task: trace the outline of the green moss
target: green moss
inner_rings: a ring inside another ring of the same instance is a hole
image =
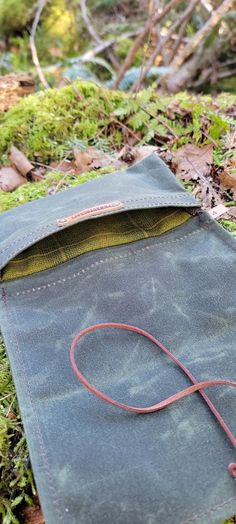
[[[229,231],[233,236],[236,236],[236,222],[234,222],[231,220],[226,219],[222,219],[219,221],[223,226],[223,227]]]
[[[163,96],[162,98],[151,89],[139,93],[135,97],[131,95],[108,90],[89,82],[81,81],[60,89],[53,89],[27,97],[5,114],[0,117],[0,154],[3,162],[12,142],[25,152],[31,160],[36,159],[44,162],[49,160],[63,157],[65,153],[65,142],[77,140],[86,140],[93,144],[98,138],[107,140],[113,148],[121,145],[121,133],[124,134],[124,124],[134,131],[140,132],[143,143],[157,143],[160,136],[166,141],[175,138],[175,147],[187,142],[196,143],[213,140],[221,147],[222,137],[229,131],[231,123],[229,118],[221,110],[221,99],[215,108],[214,103],[209,103],[209,97],[194,97],[182,92],[175,97]],[[168,109],[173,101],[179,102],[176,111]],[[207,130],[207,135],[202,134],[202,129]],[[183,117],[187,111],[188,118]]]
[[[91,83],[85,82],[79,82],[61,89],[50,90],[27,97],[0,118],[0,155],[7,152],[12,141],[31,158],[37,158],[42,161],[46,161],[51,158],[60,158],[62,154],[62,145],[66,141],[76,138],[81,139],[94,138],[99,133],[106,136],[112,112],[121,101],[124,95],[111,91],[108,98],[107,92]]]
[[[19,32],[22,29],[26,26],[27,22],[31,19],[34,7],[37,1],[33,0],[0,0],[0,35],[8,35],[15,31]]]
[[[18,189],[11,193],[0,193],[0,213],[31,201],[36,200],[51,194],[73,187],[86,182],[91,179],[96,178],[111,171],[111,168],[104,168],[92,171],[83,175],[74,175],[57,172],[50,172],[42,182],[29,183],[19,187]]]
[[[29,462],[28,451],[23,429],[14,387],[9,364],[5,351],[2,339],[0,337],[0,441],[0,514],[3,524],[20,524],[16,517],[14,508],[24,501],[29,505],[31,502],[31,498],[36,492],[34,484],[33,477]]]
[[[80,33],[78,36],[78,19],[79,13],[77,1],[68,2],[68,0],[50,0],[46,5],[42,13],[37,31],[36,40],[39,57],[41,63],[56,61],[62,56],[78,51],[81,53],[86,46],[86,42]],[[0,37],[8,36],[10,44],[18,47],[18,52],[14,52],[14,64],[18,64],[20,68],[24,65],[24,59],[21,55],[27,51],[27,57],[28,69],[31,64],[31,56],[29,46],[29,29],[32,24],[37,5],[37,0],[0,0]]]

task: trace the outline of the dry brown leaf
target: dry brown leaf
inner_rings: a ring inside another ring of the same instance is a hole
[[[22,516],[23,520],[21,522],[24,524],[45,524],[45,520],[39,505],[35,506],[29,506],[24,508],[22,512]]]
[[[10,149],[10,158],[12,166],[16,168],[22,176],[26,177],[28,173],[30,173],[34,168],[34,167],[29,161],[25,155],[16,147],[13,144]]]
[[[29,179],[33,182],[37,182],[43,180],[45,178],[44,176],[46,172],[46,168],[42,167],[37,167],[36,169],[35,167],[33,171],[31,171]]]
[[[145,158],[153,153],[158,151],[158,147],[156,146],[149,146],[132,147],[127,144],[122,147],[122,148],[116,155],[116,160],[121,160],[127,164],[131,165],[135,163],[139,162]]]
[[[231,173],[226,171],[225,171],[220,174],[220,179],[221,183],[225,188],[230,189],[236,189],[236,173],[232,172]]]
[[[210,185],[203,184],[199,184],[193,191],[193,195],[197,198],[201,200],[203,209],[207,210],[211,209],[213,200],[215,196],[215,193],[213,189]]]
[[[186,144],[177,151],[174,156],[174,163],[177,165],[176,170],[176,175],[180,178],[186,180],[196,180],[205,176],[209,175],[211,170],[211,166],[213,159],[213,148],[212,144],[201,147],[199,147],[193,144]]]
[[[219,218],[223,218],[232,220],[236,219],[236,206],[234,206],[226,207],[225,205],[221,204],[217,206],[208,211],[211,217],[217,220]]]
[[[155,146],[151,146],[151,145],[149,146],[142,146],[135,148],[132,149],[133,159],[133,163],[136,163],[141,161],[148,156],[157,151],[157,147]]]
[[[3,167],[0,171],[0,191],[8,192],[12,192],[20,186],[27,182],[26,178],[24,177],[13,168],[9,167]]]
[[[228,211],[226,206],[223,204],[219,204],[208,211],[209,215],[216,220],[219,218],[224,216],[227,212]]]
[[[229,150],[236,149],[236,130],[232,132],[227,134],[224,139],[224,143],[225,149]]]
[[[75,148],[73,151],[76,166],[79,172],[84,172],[88,171],[91,166],[92,160],[93,162],[94,154],[92,157],[91,150],[87,149],[86,151],[79,151],[79,150]]]
[[[236,206],[231,206],[233,207],[228,207],[227,210],[227,215],[232,219],[236,219]]]
[[[178,114],[182,116],[183,117],[189,114],[191,114],[191,108],[182,108],[180,107],[180,103],[178,100],[174,99],[168,104],[167,110],[168,114],[168,115],[170,118],[174,120],[176,118],[176,114]]]
[[[76,163],[65,159],[65,160],[59,161],[55,161],[51,162],[50,167],[54,170],[56,170],[65,173],[72,173],[77,172]]]
[[[75,158],[75,162],[78,172],[83,173],[91,170],[98,169],[103,167],[112,166],[119,169],[124,165],[121,161],[114,157],[92,147],[88,147],[85,151],[80,151],[76,149],[73,150],[74,158]]]

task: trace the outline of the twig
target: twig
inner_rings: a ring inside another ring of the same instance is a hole
[[[219,72],[217,75],[217,78],[221,79],[222,78],[234,77],[236,74],[236,69],[231,69],[231,70]]]
[[[158,54],[170,39],[172,35],[181,24],[187,19],[188,19],[195,7],[199,0],[192,0],[186,9],[182,14],[182,16],[178,18],[171,26],[168,31],[166,35],[157,45],[146,64],[145,68],[143,69],[142,74],[139,79],[139,86],[136,81],[131,90],[134,91],[141,86],[142,82],[146,76],[155,61]]]
[[[157,120],[157,121],[161,122],[162,125],[173,135],[175,139],[178,139],[178,136],[174,131],[168,124],[169,123],[165,122],[160,115],[154,115],[148,111],[145,107],[146,106],[140,105],[141,109],[145,112],[152,118],[156,118]],[[149,127],[147,123],[145,124],[148,128]]]
[[[168,64],[168,60],[166,52],[164,48],[165,47],[162,47],[161,52],[163,63],[166,67]],[[160,23],[158,23],[156,27],[156,34],[159,41],[161,42],[162,38],[161,29]],[[156,10],[160,11],[159,10],[161,6],[161,0],[154,0],[154,6],[156,6]],[[153,13],[154,15],[154,12]]]
[[[112,43],[108,46],[105,41],[104,43],[97,33],[87,13],[87,11],[86,0],[81,0],[81,13],[86,26],[89,33],[98,46],[105,45],[103,49],[107,49],[107,53],[110,60],[113,66],[116,70],[119,70],[120,66],[119,62],[112,49],[111,50]]]
[[[205,131],[204,131],[201,129],[202,134],[217,148],[218,146],[217,142]]]
[[[196,73],[201,67],[202,71],[206,63],[206,56],[203,52],[203,44],[200,44],[189,60],[183,64],[181,68],[177,71],[173,70],[171,75],[169,74],[162,77],[160,82],[162,86],[170,92],[176,92],[181,90],[181,88],[189,86],[192,82],[192,78],[196,76]]]
[[[142,77],[143,72],[145,65],[146,60],[147,62],[147,54],[150,46],[151,38],[151,29],[150,29],[147,40],[146,45],[146,49],[143,54],[142,61],[139,74],[137,79],[135,83],[136,87],[137,88],[132,90],[135,94],[135,96],[137,96]]]
[[[37,10],[35,16],[32,27],[29,40],[33,62],[35,66],[40,80],[43,86],[47,89],[50,87],[45,77],[41,68],[35,43],[35,36],[42,12],[47,2],[47,0],[38,0]]]
[[[132,136],[137,140],[138,143],[140,141],[140,137],[133,132],[129,127],[117,119],[113,119],[113,122],[116,123],[122,127]]]
[[[232,5],[233,0],[224,0],[220,6],[217,9],[213,11],[211,16],[201,29],[194,35],[190,42],[186,45],[182,51],[173,61],[171,65],[173,69],[178,70],[182,65],[189,57],[198,46],[201,42],[212,30],[216,26],[220,20],[227,12]]]
[[[6,399],[15,394],[13,393],[15,392],[12,392],[2,397],[0,397],[0,402],[1,402]]]
[[[137,35],[137,31],[136,31],[132,33],[125,33],[117,39],[118,40],[114,39],[108,41],[104,41],[97,45],[95,48],[88,51],[81,55],[80,59],[85,62],[91,59],[98,54],[111,47],[118,42],[122,41],[124,39],[128,38],[132,36],[136,36]]]
[[[11,409],[15,400],[16,396],[15,393],[13,397],[13,398],[8,408],[6,415],[6,417],[8,417],[11,411]]]
[[[177,52],[180,46],[186,30],[187,25],[191,16],[191,12],[188,17],[186,19],[182,24],[179,30],[178,35],[175,41],[172,49],[169,54],[167,62],[168,66],[170,64],[176,55]]]
[[[88,31],[97,44],[101,44],[102,42],[91,22],[87,12],[86,0],[81,0],[81,11],[83,19],[86,25]]]
[[[150,17],[147,21],[144,27],[142,32],[138,35],[123,64],[121,68],[113,85],[113,89],[117,89],[126,72],[131,66],[136,53],[149,33],[153,27],[163,19],[169,12],[173,8],[182,1],[180,0],[170,0],[170,2],[164,7],[162,11],[154,16]]]

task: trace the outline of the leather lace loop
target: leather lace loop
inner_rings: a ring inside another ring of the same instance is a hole
[[[189,370],[155,337],[143,329],[131,325],[119,323],[100,323],[88,327],[79,332],[74,338],[70,350],[70,360],[73,371],[80,382],[92,393],[102,400],[118,408],[128,411],[142,414],[156,412],[189,395],[195,392],[199,392],[225,432],[235,449],[236,449],[236,439],[230,430],[226,423],[205,392],[205,388],[217,385],[223,385],[236,388],[236,382],[222,379],[216,379],[199,382]],[[175,362],[191,381],[193,385],[184,389],[169,397],[153,405],[145,407],[140,407],[132,406],[116,401],[93,386],[84,376],[78,368],[75,359],[75,351],[79,340],[87,334],[99,329],[106,329],[111,328],[126,330],[134,332],[145,337],[155,344],[160,349]],[[236,463],[229,463],[228,470],[234,479],[236,477]]]

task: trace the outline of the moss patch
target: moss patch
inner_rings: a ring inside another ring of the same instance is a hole
[[[61,89],[55,89],[29,96],[23,100],[4,115],[0,116],[0,155],[4,163],[11,143],[19,147],[31,160],[36,159],[46,162],[51,159],[62,158],[76,139],[95,144],[104,139],[113,149],[122,145],[125,135],[130,137],[135,135],[144,143],[152,143],[160,145],[168,141],[176,147],[188,142],[197,143],[213,141],[220,151],[223,136],[229,131],[232,119],[226,115],[225,106],[227,94],[223,100],[220,96],[213,104],[211,97],[205,96],[201,97],[191,96],[186,93],[181,93],[174,97],[158,95],[152,88],[139,93],[135,96],[105,89],[92,83],[80,81]],[[228,111],[236,102],[236,97],[228,96]]]
[[[103,175],[111,171],[109,168],[103,168],[81,175],[74,175],[62,173],[60,171],[49,173],[43,182],[29,183],[19,187],[18,189],[11,193],[0,193],[0,212],[8,211],[13,208],[31,201],[39,199],[50,195],[50,193],[54,194],[55,191],[60,192],[64,190],[78,185]]]
[[[44,161],[64,157],[66,144],[76,139],[93,141],[97,135],[101,137],[107,136],[112,113],[121,103],[125,95],[114,92],[109,92],[109,97],[107,91],[87,82],[79,82],[64,88],[51,90],[27,97],[0,119],[1,134],[0,139],[0,155],[5,155],[12,141],[32,159],[35,158]]]
[[[15,31],[18,31],[24,28],[28,21],[31,19],[35,3],[35,0],[0,0],[0,34],[4,35],[8,35]]]

